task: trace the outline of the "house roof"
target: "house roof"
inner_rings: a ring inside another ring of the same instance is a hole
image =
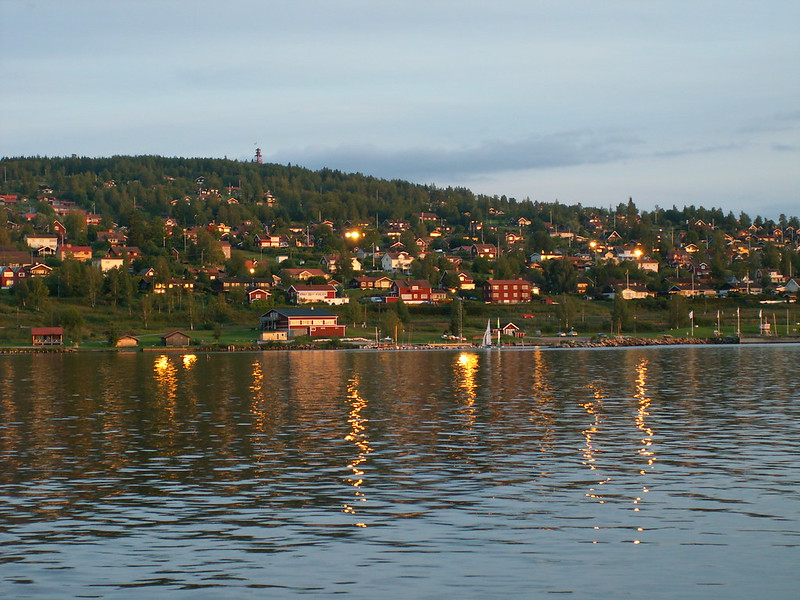
[[[289,289],[293,289],[298,292],[313,291],[336,291],[336,286],[329,284],[311,284],[307,285],[303,284],[292,284]]]
[[[272,313],[276,313],[286,317],[333,317],[338,316],[333,313],[323,308],[311,307],[309,308],[278,308],[272,309],[263,315],[261,316],[266,316]]]
[[[430,282],[426,280],[395,280],[394,283],[398,289],[403,288],[411,288],[415,287],[423,289],[428,289],[433,287]]]
[[[161,335],[161,339],[163,339],[171,337],[177,335],[188,338],[191,337],[183,332],[176,330],[173,331],[165,334]]]
[[[63,327],[31,327],[31,335],[63,335]]]
[[[503,280],[497,279],[499,280],[488,279],[485,283],[489,285],[512,285],[510,284],[519,285],[525,285],[529,286],[532,284],[526,280],[515,279],[507,280]]]
[[[318,268],[283,268],[282,272],[291,276],[296,276],[301,274],[306,273],[310,276],[320,276],[325,277],[326,273]]]

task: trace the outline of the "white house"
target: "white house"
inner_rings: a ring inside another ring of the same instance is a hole
[[[98,268],[104,273],[112,269],[117,268],[122,268],[124,265],[124,259],[120,257],[100,257],[92,260],[92,265],[97,268]]]
[[[383,257],[381,263],[382,269],[387,272],[409,272],[411,264],[414,259],[410,254],[404,251],[398,252],[387,252]]]

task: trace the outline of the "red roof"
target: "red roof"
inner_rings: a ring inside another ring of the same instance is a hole
[[[63,335],[63,327],[31,327],[31,335]]]
[[[330,284],[311,284],[307,285],[301,284],[297,284],[295,285],[289,286],[297,291],[331,291],[336,292],[336,287]]]

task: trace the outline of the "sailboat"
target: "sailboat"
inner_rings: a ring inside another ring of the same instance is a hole
[[[487,348],[492,346],[492,341],[491,328],[490,321],[487,320],[487,326],[482,340],[481,347]]]

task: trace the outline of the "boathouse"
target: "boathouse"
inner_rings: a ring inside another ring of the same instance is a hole
[[[52,346],[61,345],[63,342],[63,327],[35,327],[31,329],[32,341],[32,345],[37,346]]]
[[[190,343],[190,336],[180,331],[176,330],[161,336],[161,341],[164,346],[173,347],[177,347],[188,346]]]

